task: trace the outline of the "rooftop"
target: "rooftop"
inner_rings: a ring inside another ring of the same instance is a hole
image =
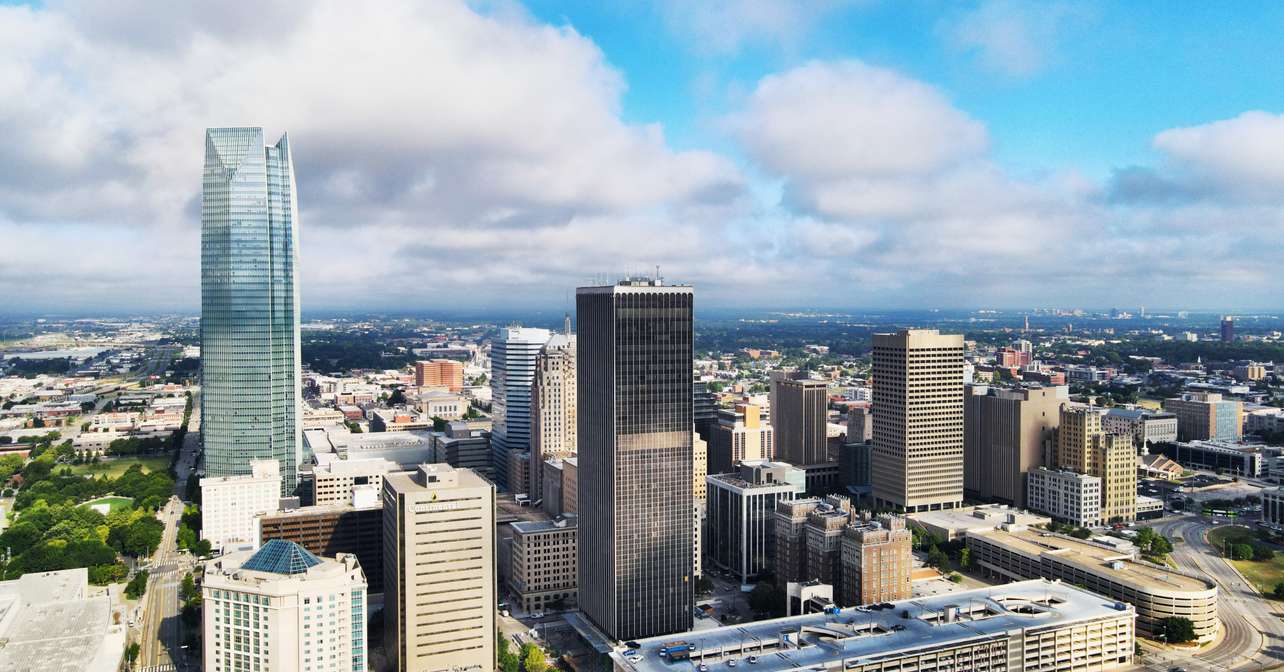
[[[712,665],[752,655],[760,656],[754,671],[765,672],[779,670],[814,669],[841,661],[847,666],[857,666],[888,658],[889,652],[907,652],[1005,636],[1013,630],[1057,626],[1134,614],[1134,608],[1060,582],[1033,580],[999,586],[896,602],[891,610],[871,611],[860,608],[841,609],[838,613],[815,613],[640,640],[636,654],[640,662],[628,662],[622,649],[611,654],[617,665],[638,672],[653,672],[695,669],[701,662]],[[690,662],[670,664],[658,654],[662,647],[681,641],[694,645]]]
[[[240,567],[245,570],[258,571],[287,575],[304,573],[312,567],[321,564],[321,560],[304,548],[293,542],[273,538],[265,544]]]

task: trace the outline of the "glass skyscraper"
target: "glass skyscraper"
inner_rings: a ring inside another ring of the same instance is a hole
[[[517,485],[508,483],[509,457],[511,452],[527,452],[531,446],[531,389],[535,376],[536,360],[540,351],[553,335],[548,329],[510,327],[502,329],[493,343],[491,351],[492,427],[492,466],[496,483],[506,489]]]
[[[202,306],[201,337],[202,359],[201,424],[207,476],[249,475],[251,459],[274,459],[279,461],[283,495],[294,492],[302,437],[299,416],[300,390],[299,307],[296,275],[298,227],[296,186],[287,136],[265,148],[262,128],[213,128],[206,131],[202,202]]]
[[[631,640],[690,630],[693,622],[693,392],[693,289],[685,286],[664,286],[659,280],[627,280],[613,286],[587,287],[577,289],[577,394],[579,553],[579,602],[584,613],[604,632],[616,640]]]

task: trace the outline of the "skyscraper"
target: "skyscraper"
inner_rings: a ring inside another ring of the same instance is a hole
[[[1234,331],[1234,317],[1229,315],[1221,317],[1220,328],[1220,340],[1224,343],[1230,343],[1235,340]]]
[[[775,406],[771,410],[771,420],[775,438],[775,459],[797,466],[821,464],[827,461],[827,387],[823,381],[789,378],[773,382],[776,392]]]
[[[578,466],[578,509],[580,513],[579,605],[592,622],[612,638],[628,640],[689,630],[693,625],[692,500],[693,447],[692,442],[693,288],[663,285],[662,281],[629,279],[612,286],[582,287],[577,290]]]
[[[964,480],[963,456],[964,440],[963,339],[961,335],[943,335],[934,330],[903,330],[894,334],[875,334],[873,338],[873,493],[878,503],[911,512],[956,507],[962,504]]]
[[[211,128],[206,133],[202,204],[202,369],[201,418],[207,476],[215,477],[249,474],[252,459],[273,459],[279,462],[282,494],[292,494],[298,482],[297,469],[302,442],[299,418],[300,392],[299,304],[296,275],[298,226],[296,190],[291,152],[285,135],[273,146],[264,148],[262,128]]]
[[[569,323],[567,333],[552,336],[539,352],[536,361],[531,400],[531,496],[534,501],[542,498],[543,467],[546,460],[574,455],[577,449],[576,432],[576,337],[569,332]]]
[[[990,501],[999,501],[1025,508],[1027,473],[1042,466],[1052,466],[1051,449],[1054,435],[1059,422],[1061,404],[1068,402],[1068,387],[1056,387],[1012,389],[994,388],[982,385],[970,385],[965,394],[964,488],[968,496]]]
[[[536,359],[542,347],[550,340],[551,332],[545,329],[510,327],[502,330],[492,345],[491,356],[491,377],[493,425],[491,438],[492,452],[492,470],[498,485],[508,488],[509,451],[528,451],[531,446],[531,389],[535,374]]]

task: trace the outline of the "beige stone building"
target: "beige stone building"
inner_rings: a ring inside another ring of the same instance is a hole
[[[877,503],[907,511],[937,510],[962,506],[964,484],[964,349],[962,335],[943,335],[935,330],[904,330],[894,334],[875,334],[873,338],[873,493]]]
[[[1046,464],[1045,457],[1050,455],[1062,404],[1068,402],[1068,389],[1063,387],[1003,389],[973,384],[965,389],[964,488],[969,497],[1012,504],[1019,507],[1026,507],[1026,473]]]
[[[390,669],[400,672],[425,672],[452,669],[495,669],[496,558],[495,551],[495,485],[467,469],[457,469],[445,464],[424,464],[416,471],[391,474],[384,477],[384,641]]]
[[[1120,434],[1107,434],[1102,427],[1102,409],[1064,405],[1060,412],[1056,456],[1058,468],[1098,477],[1101,481],[1101,515],[1104,522],[1128,522],[1136,519],[1137,455],[1132,436]]]
[[[528,613],[539,611],[568,609],[576,606],[577,566],[577,515],[558,516],[550,521],[524,521],[511,523],[513,533],[510,559],[509,586],[522,610]]]
[[[874,520],[853,522],[844,529],[840,544],[841,579],[836,602],[841,606],[854,606],[908,599],[912,591],[912,535],[903,517],[883,515]]]
[[[761,408],[753,404],[738,404],[732,409],[723,409],[718,412],[718,422],[712,429],[708,447],[707,470],[714,474],[735,472],[737,463],[744,461],[770,460],[773,453],[774,434],[772,425],[763,422]]]
[[[542,348],[536,358],[531,394],[531,463],[536,472],[531,474],[532,500],[542,499],[543,465],[547,459],[573,456],[577,450],[576,337],[568,331],[563,334],[554,334]]]

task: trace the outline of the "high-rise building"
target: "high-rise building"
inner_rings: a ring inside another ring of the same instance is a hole
[[[292,494],[297,485],[301,449],[299,299],[296,275],[298,238],[297,198],[291,151],[285,134],[274,146],[264,147],[262,128],[210,128],[206,132],[202,201],[201,427],[207,476],[216,477],[249,474],[251,459],[275,459],[280,465],[280,494]]]
[[[964,481],[964,426],[963,339],[961,335],[943,335],[934,330],[904,330],[894,334],[875,334],[873,338],[873,494],[878,503],[907,511],[921,511],[956,507],[962,505]]]
[[[385,475],[383,495],[384,641],[390,669],[400,672],[424,672],[452,669],[492,670],[496,667],[495,650],[496,559],[495,552],[495,486],[470,470],[442,464],[424,464],[417,471]]]
[[[912,535],[903,516],[882,515],[874,520],[853,522],[844,528],[840,544],[841,579],[839,583],[840,590],[835,600],[840,606],[853,606],[896,601],[910,598],[912,590]]]
[[[872,441],[873,435],[873,428],[871,411],[869,403],[861,403],[848,405],[848,414],[846,443],[864,443]]]
[[[1209,440],[1239,440],[1242,435],[1242,401],[1224,399],[1220,393],[1188,393],[1178,398],[1164,399],[1162,409],[1177,416],[1178,439],[1182,441]]]
[[[808,579],[814,579],[834,587],[836,592],[841,593],[841,541],[844,529],[851,521],[854,513],[848,499],[838,496],[831,495],[826,497],[825,501],[808,514],[804,530],[806,560],[805,571]]]
[[[1102,427],[1103,409],[1062,405],[1057,435],[1056,464],[1058,468],[1098,477],[1101,481],[1101,514],[1104,522],[1124,522],[1134,520],[1136,512],[1137,456],[1132,436],[1121,434],[1108,434]]]
[[[693,431],[693,531],[693,574],[698,577],[703,576],[703,547],[702,540],[707,512],[708,447],[706,441]]]
[[[710,389],[708,383],[698,380],[693,382],[693,417],[695,430],[703,440],[709,441],[711,431],[717,423],[718,406],[717,394]]]
[[[1066,470],[1052,470],[1042,467],[1029,471],[1027,479],[1027,505],[1031,510],[1047,514],[1060,521],[1064,521],[1080,527],[1090,528],[1102,525],[1102,478]]]
[[[815,577],[808,576],[808,559],[806,529],[809,514],[822,505],[821,498],[810,498],[781,499],[777,501],[772,523],[775,548],[775,554],[773,570],[777,584],[783,586],[790,582],[803,582]]]
[[[788,464],[758,460],[740,463],[735,473],[717,474],[708,477],[708,506],[707,527],[708,555],[715,565],[736,575],[744,583],[770,571],[775,559],[774,534],[774,514],[778,501],[792,499],[802,495],[805,488],[804,473]]]
[[[693,625],[692,496],[693,449],[692,445],[693,289],[687,286],[666,286],[659,280],[629,280],[610,286],[584,287],[577,289],[578,475],[578,511],[580,515],[579,605],[587,617],[608,636],[621,641],[688,630]]]
[[[733,473],[738,462],[745,461],[770,460],[773,453],[773,427],[762,422],[759,407],[751,404],[737,404],[734,409],[719,409],[718,423],[712,430],[709,443],[709,467],[713,473]]]
[[[497,484],[508,489],[507,475],[510,451],[528,451],[531,446],[531,396],[538,354],[551,337],[548,329],[509,327],[502,330],[493,343],[491,351],[492,429],[490,440],[492,449],[492,472]]]
[[[819,464],[827,461],[827,387],[824,381],[791,379],[776,380],[776,407],[771,408],[771,420],[776,444],[775,459],[798,466]]]
[[[259,546],[278,539],[295,543],[317,556],[336,557],[340,554],[354,554],[365,571],[370,593],[383,593],[383,564],[381,487],[377,489],[372,486],[358,486],[362,496],[350,503],[306,506],[257,516],[255,521]]]
[[[1235,340],[1234,329],[1234,317],[1229,315],[1221,317],[1220,328],[1220,340],[1224,343],[1230,343]]]
[[[576,603],[578,517],[572,514],[549,521],[520,521],[511,524],[513,533],[510,559],[509,586],[524,611],[529,613],[549,609],[572,609]]]
[[[574,455],[577,449],[576,432],[576,338],[572,333],[553,335],[540,350],[537,357],[531,395],[531,467],[532,500],[542,499],[543,467],[546,460]]]
[[[463,385],[463,362],[447,359],[436,359],[429,361],[418,361],[415,365],[415,384],[419,387],[446,387],[452,392],[461,392]]]
[[[356,556],[342,554],[333,559],[320,558],[292,542],[272,539],[256,552],[241,552],[225,555],[206,564],[202,586],[204,670],[261,670],[265,672],[290,672],[298,670],[342,670],[350,672],[364,672],[370,668],[366,644],[367,582]]]
[[[965,397],[964,488],[970,497],[1025,507],[1026,487],[1026,473],[1046,464],[1045,455],[1051,455],[1051,446],[1060,415],[1060,406],[1068,401],[1068,388],[1062,387],[1011,389],[991,388],[981,384],[966,387]]]
[[[200,482],[202,501],[202,521],[201,538],[210,541],[212,547],[223,552],[256,548],[258,540],[254,525],[256,515],[275,512],[280,502],[280,464],[274,460],[253,460],[250,465],[251,473],[245,475],[202,478]]]

